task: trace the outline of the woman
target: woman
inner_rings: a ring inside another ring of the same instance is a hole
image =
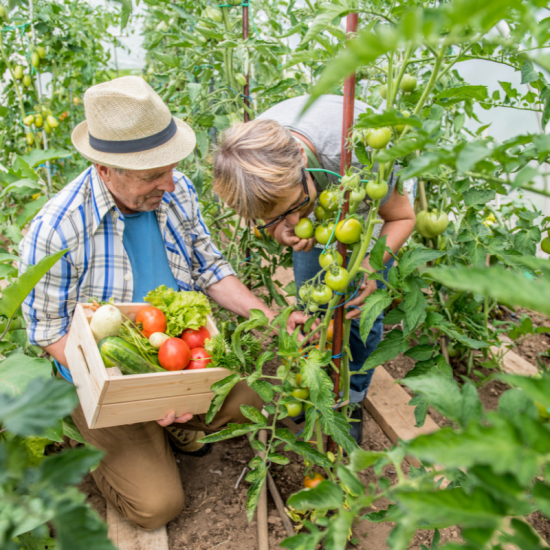
[[[301,239],[293,232],[300,219],[311,216],[320,192],[336,179],[322,172],[306,172],[304,168],[320,168],[340,173],[343,96],[321,96],[304,115],[299,117],[308,96],[289,99],[269,109],[254,121],[236,126],[227,131],[216,155],[214,166],[214,190],[229,206],[246,219],[255,221],[259,227],[265,227],[279,243],[293,248],[295,282],[298,288],[320,271],[318,259],[323,247],[316,244],[315,239]],[[380,202],[379,215],[383,222],[379,235],[386,235],[386,243],[396,254],[414,229],[415,216],[406,192],[403,197],[395,190],[396,178],[393,174],[388,183],[388,193]],[[379,317],[373,327],[365,345],[359,335],[360,308],[367,296],[383,285],[379,282],[369,280],[361,286],[359,295],[349,303],[346,318],[353,319],[350,341],[352,360],[349,365],[352,371],[359,370],[382,338],[383,316]],[[364,375],[351,376],[351,403],[360,403],[365,397],[374,371],[370,371]],[[358,407],[351,416],[357,421],[352,424],[351,435],[360,444],[362,428],[362,408]],[[369,107],[356,99],[354,111],[355,119]],[[367,197],[356,213],[366,216],[370,208]],[[387,251],[383,259],[388,269],[393,261]],[[367,254],[362,265],[371,270]],[[352,163],[358,169],[363,168],[354,156]]]

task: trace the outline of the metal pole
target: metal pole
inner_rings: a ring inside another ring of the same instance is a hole
[[[345,171],[351,164],[352,154],[352,150],[348,147],[347,142],[354,119],[354,108],[356,77],[355,73],[346,78],[344,85],[343,123],[342,130],[341,159],[341,165],[340,169],[341,175],[345,175]],[[335,374],[334,379],[334,391],[339,401],[339,383],[340,377],[339,372],[341,361],[340,356],[342,349],[344,314],[344,307],[337,307],[335,311],[333,351],[334,363],[338,370]],[[349,39],[350,35],[356,32],[358,23],[358,13],[352,13],[347,16],[347,34]],[[346,216],[349,210],[349,191],[346,191],[344,203],[342,209],[342,220]],[[347,248],[345,244],[338,242],[337,249],[344,259],[346,258]],[[342,296],[340,303],[345,299]]]

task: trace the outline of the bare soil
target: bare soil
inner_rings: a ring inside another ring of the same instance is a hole
[[[255,521],[247,522],[245,507],[248,484],[244,479],[239,482],[250,459],[254,456],[245,436],[215,444],[211,453],[203,458],[195,458],[175,453],[186,495],[186,505],[184,511],[167,526],[170,550],[209,550],[215,548],[222,550],[257,550],[257,526]],[[389,523],[376,524],[361,519],[353,526],[353,540],[348,544],[348,548],[376,550],[389,549],[386,540],[393,526]],[[292,494],[302,488],[304,467],[303,460],[294,453],[285,453],[292,462],[287,466],[272,465],[271,472],[284,501]],[[365,409],[362,448],[370,450],[381,450],[390,448],[392,443]],[[550,335],[542,334],[525,339],[515,352],[537,365],[537,357],[545,365],[549,359],[539,357],[550,348]],[[279,542],[287,537],[274,503],[268,491],[269,525],[269,536],[270,548],[279,548]],[[493,380],[480,387],[480,396],[486,410],[496,408],[500,396],[507,388],[506,384]],[[105,520],[106,505],[91,476],[87,476],[81,485],[81,490],[88,495],[88,500]],[[394,378],[401,379],[414,365],[414,361],[403,356],[383,365]],[[538,514],[532,514],[528,519],[543,537],[550,541],[550,522]],[[433,535],[432,531],[418,531],[411,545],[410,549],[419,550],[421,545],[429,546]],[[442,542],[460,542],[460,532],[457,527],[441,530]],[[542,316],[530,313],[536,326],[550,326],[550,321]],[[449,423],[435,411],[430,410],[430,415],[441,428]],[[457,362],[453,366],[457,380],[466,373],[466,366]],[[370,470],[360,476],[364,483],[374,482],[374,474]],[[389,466],[384,472],[391,481],[395,480],[395,473]],[[274,371],[276,363],[272,362],[265,371]],[[279,278],[286,285],[287,273]],[[379,509],[388,503],[378,503]],[[484,375],[489,375],[490,371],[484,370]]]

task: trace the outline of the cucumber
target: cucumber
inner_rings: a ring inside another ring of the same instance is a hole
[[[138,348],[119,337],[107,337],[100,341],[98,345],[102,359],[107,368],[115,366],[119,368],[123,374],[129,375],[134,374],[140,374],[154,372],[166,372],[162,368],[152,364],[144,359],[139,353]]]

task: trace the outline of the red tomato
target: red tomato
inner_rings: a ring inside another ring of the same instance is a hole
[[[189,347],[186,343],[179,338],[170,338],[162,344],[159,350],[158,357],[161,367],[170,371],[182,370],[186,368],[189,363],[191,354]]]
[[[186,342],[191,350],[204,347],[205,340],[210,338],[210,334],[206,327],[202,327],[198,330],[190,329],[185,329],[181,336],[181,339]]]
[[[211,357],[205,349],[201,347],[191,349],[190,356],[191,354],[191,360],[186,370],[190,370],[199,369],[205,368],[211,361]]]
[[[148,339],[152,333],[159,332],[164,333],[166,330],[167,324],[165,315],[161,310],[152,306],[146,306],[139,310],[136,317],[136,323],[141,323],[142,327],[142,334]]]

